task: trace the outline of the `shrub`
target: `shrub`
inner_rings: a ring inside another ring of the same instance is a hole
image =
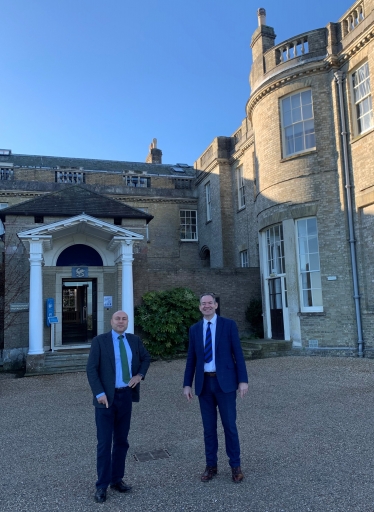
[[[246,310],[246,320],[248,321],[255,336],[262,338],[264,337],[263,323],[262,306],[262,299],[252,299],[249,304]]]
[[[170,357],[176,354],[177,351],[181,351],[186,349],[188,345],[188,335],[189,327],[201,318],[199,310],[199,301],[195,294],[188,288],[176,288],[171,290],[158,292],[154,291],[144,294],[142,298],[143,303],[135,311],[135,325],[142,330],[142,339],[149,352],[154,356]]]

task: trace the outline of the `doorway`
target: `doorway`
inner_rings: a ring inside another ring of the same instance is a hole
[[[96,279],[84,279],[80,280],[66,279],[62,279],[62,345],[75,345],[85,343],[89,344],[97,333],[97,283]]]

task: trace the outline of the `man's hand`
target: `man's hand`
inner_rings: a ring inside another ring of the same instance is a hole
[[[183,389],[183,393],[189,403],[192,400],[193,396],[192,392],[192,388],[189,386],[185,386]]]
[[[108,408],[108,402],[107,397],[105,394],[101,396],[97,399],[98,403],[103,404]]]
[[[241,398],[245,397],[244,396],[248,391],[248,383],[241,382],[240,384],[239,382],[238,390]]]
[[[133,388],[142,380],[142,376],[141,376],[138,374],[136,375],[130,379],[129,384],[128,382],[129,387]]]

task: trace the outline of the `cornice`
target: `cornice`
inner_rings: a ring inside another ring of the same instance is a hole
[[[216,158],[209,165],[205,170],[201,170],[200,173],[196,179],[195,185],[196,185],[200,184],[203,179],[207,176],[218,166],[223,163],[230,163],[230,159]]]
[[[231,164],[236,160],[241,157],[243,156],[247,149],[253,145],[254,143],[254,135],[252,135],[245,143],[245,144],[232,154],[230,159],[229,162]]]
[[[362,36],[361,36],[359,41],[353,42],[351,44],[345,52],[340,55],[338,59],[340,65],[356,54],[371,42],[374,37],[374,27],[372,27]]]
[[[332,64],[329,60],[323,60],[323,61],[306,69],[300,69],[296,72],[290,73],[290,75],[279,78],[274,77],[274,79],[272,83],[265,85],[256,92],[253,97],[249,99],[246,107],[247,115],[251,120],[252,114],[254,109],[257,105],[264,97],[278,89],[286,84],[304,77],[328,71],[331,68]]]

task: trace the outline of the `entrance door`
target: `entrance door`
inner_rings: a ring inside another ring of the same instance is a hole
[[[268,283],[269,285],[269,293],[270,315],[272,338],[273,339],[283,340],[284,338],[283,305],[282,298],[282,294],[281,277],[276,277],[278,278],[269,279]]]
[[[90,343],[92,339],[97,333],[97,306],[96,279],[86,280],[75,280],[63,279],[62,292],[62,345],[68,344],[75,345],[85,343]]]

